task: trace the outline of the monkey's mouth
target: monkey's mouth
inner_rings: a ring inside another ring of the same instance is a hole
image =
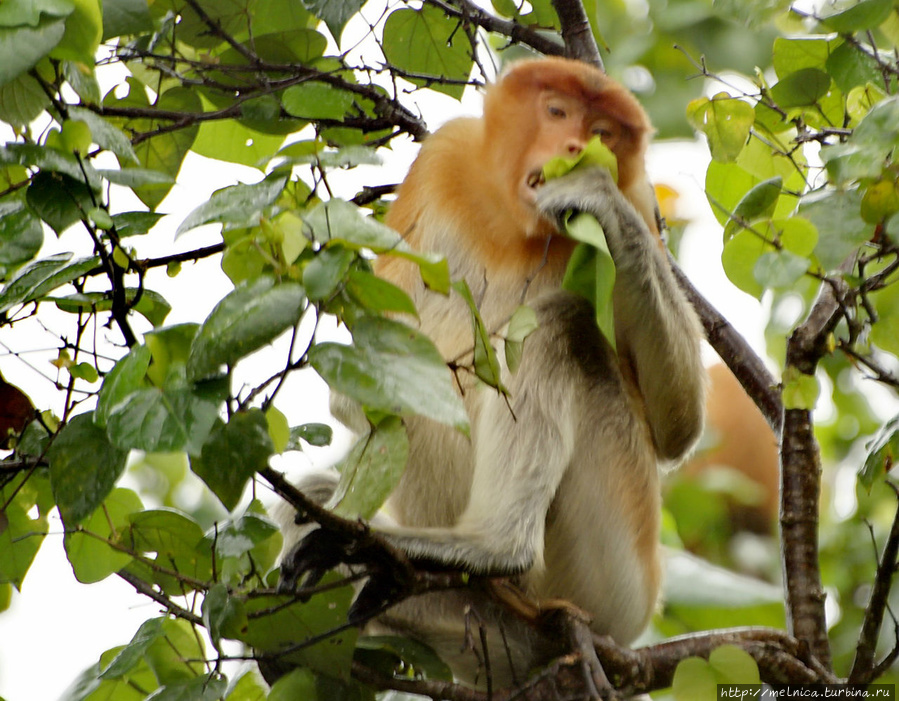
[[[534,191],[545,183],[545,178],[542,167],[540,169],[532,171],[528,176],[526,180],[527,187]]]
[[[545,179],[543,173],[542,167],[537,169],[530,171],[520,187],[520,196],[525,203],[530,207],[534,207],[536,203],[537,190],[545,184]]]

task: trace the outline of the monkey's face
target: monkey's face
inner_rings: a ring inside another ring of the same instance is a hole
[[[542,168],[547,161],[558,156],[571,157],[579,155],[589,140],[598,135],[613,152],[621,140],[624,129],[618,121],[599,110],[594,102],[589,102],[580,97],[556,91],[547,90],[539,94],[533,105],[536,130],[531,146],[526,153],[523,165],[524,174],[518,186],[519,196],[529,207],[534,207],[536,191],[543,183]]]

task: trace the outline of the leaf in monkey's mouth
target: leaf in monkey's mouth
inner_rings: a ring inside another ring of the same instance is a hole
[[[568,157],[564,156],[556,156],[545,163],[542,169],[540,182],[563,176],[575,169],[593,167],[603,167],[608,169],[614,181],[618,183],[618,168],[617,159],[613,152],[602,142],[600,136],[595,136],[587,142],[583,150],[577,155]]]

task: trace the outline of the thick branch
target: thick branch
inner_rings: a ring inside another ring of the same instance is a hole
[[[816,656],[826,662],[830,659],[824,612],[825,595],[821,582],[818,553],[818,517],[821,468],[818,447],[814,437],[811,412],[803,409],[787,409],[785,413],[784,429],[781,450],[782,480],[780,517],[784,579],[786,594],[788,630],[799,639],[807,641]]]
[[[561,27],[561,34],[565,44],[566,56],[589,63],[603,70],[604,66],[587,16],[581,0],[552,0],[553,6],[559,18]]]
[[[820,506],[820,452],[814,436],[811,410],[791,407],[784,412],[784,428],[781,449],[782,480],[780,518],[782,537],[782,563],[786,593],[788,630],[797,638],[807,643],[813,655],[826,664],[830,665],[830,651],[824,607],[825,596],[821,580],[818,552],[818,517]],[[843,294],[844,283],[828,279],[806,320],[788,339],[785,370],[794,369],[806,375],[814,375],[819,361],[828,351],[827,339],[841,316],[838,295]]]

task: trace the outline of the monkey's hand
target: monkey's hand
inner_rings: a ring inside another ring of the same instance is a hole
[[[356,597],[348,612],[348,623],[360,625],[410,593],[414,580],[414,570],[404,555],[393,548],[381,537],[366,527],[360,526],[357,533],[321,527],[312,531],[296,544],[282,560],[278,589],[283,593],[298,593],[305,598],[312,595],[312,590],[327,572],[344,565],[351,575],[364,574],[368,579]]]
[[[618,264],[620,251],[628,244],[632,245],[638,241],[641,246],[651,243],[652,236],[639,214],[620,191],[606,168],[579,168],[562,177],[549,180],[537,190],[536,203],[541,214],[562,229],[566,217],[572,212],[583,212],[594,216],[602,227],[612,254]]]

